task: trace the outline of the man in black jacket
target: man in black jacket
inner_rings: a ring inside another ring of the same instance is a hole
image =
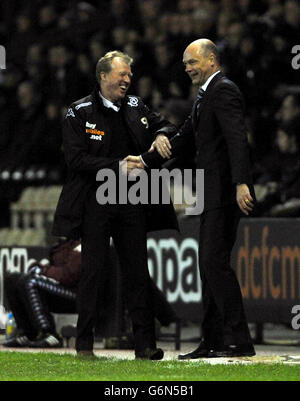
[[[78,314],[76,349],[82,356],[92,354],[97,303],[101,301],[104,290],[105,276],[110,273],[106,269],[110,240],[112,236],[119,258],[126,291],[125,295],[129,312],[132,322],[136,358],[159,359],[163,358],[163,351],[156,348],[153,309],[149,294],[149,276],[147,264],[147,246],[146,237],[147,231],[168,228],[177,229],[177,220],[172,206],[119,204],[99,204],[96,194],[97,189],[96,174],[103,169],[112,169],[118,179],[120,162],[127,175],[136,164],[129,162],[124,166],[122,161],[130,154],[138,155],[148,150],[158,133],[163,133],[170,138],[175,134],[176,128],[157,113],[151,112],[138,97],[126,95],[132,79],[131,65],[132,60],[129,56],[117,51],[108,53],[97,62],[96,77],[99,85],[91,95],[79,100],[71,105],[64,120],[63,135],[65,157],[69,168],[69,177],[64,187],[56,210],[53,234],[75,239],[81,237],[82,249],[82,274],[80,279],[78,295]],[[117,183],[116,193],[120,196]]]
[[[21,272],[7,273],[4,277],[4,290],[6,302],[15,319],[17,327],[15,335],[4,341],[2,345],[6,347],[58,348],[63,346],[63,340],[58,333],[52,313],[77,313],[76,300],[81,267],[81,246],[80,241],[67,240],[61,241],[50,249],[49,256],[49,263],[45,264],[34,262],[30,265],[26,273]],[[178,319],[175,312],[155,283],[150,278],[150,292],[155,316],[162,325],[168,325]],[[102,311],[106,308],[111,311],[110,296],[108,302],[99,306]],[[113,283],[112,279],[107,284],[111,290]],[[107,319],[103,318],[104,323],[110,318],[107,312]],[[114,262],[110,259],[109,265]],[[124,317],[124,326],[126,321]]]
[[[194,359],[203,357],[250,356],[255,355],[243,307],[241,292],[235,274],[230,265],[230,255],[236,239],[238,225],[242,212],[247,215],[252,211],[255,197],[251,177],[246,127],[245,127],[242,95],[236,85],[225,77],[220,70],[218,52],[214,43],[206,39],[200,39],[190,44],[184,52],[183,61],[186,70],[194,85],[199,85],[199,92],[190,115],[179,132],[170,140],[164,135],[158,136],[153,147],[154,151],[143,154],[139,157],[130,157],[126,159],[138,164],[141,160],[150,168],[160,166],[165,159],[182,154],[184,149],[190,156],[195,154],[197,169],[204,169],[204,210],[200,217],[199,260],[204,313],[202,325],[203,338],[198,348],[194,351],[184,355],[180,355],[178,359]]]

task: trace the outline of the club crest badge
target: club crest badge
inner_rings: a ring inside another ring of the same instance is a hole
[[[131,96],[130,95],[129,100],[127,104],[132,107],[137,107],[138,105],[138,98]]]

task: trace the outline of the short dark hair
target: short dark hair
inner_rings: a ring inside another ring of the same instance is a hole
[[[114,58],[119,57],[127,64],[130,66],[133,62],[133,59],[128,55],[120,51],[116,50],[112,51],[110,51],[106,53],[103,57],[98,60],[96,67],[96,79],[99,84],[100,84],[101,78],[101,72],[108,73],[112,70],[112,62]]]

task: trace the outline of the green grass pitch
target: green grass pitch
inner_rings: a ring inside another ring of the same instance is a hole
[[[119,381],[300,381],[300,364],[292,366],[281,363],[225,364],[212,365],[201,361],[194,362],[170,360],[156,362],[150,361],[121,360],[116,358],[100,357],[95,360],[84,360],[74,355],[45,353],[7,352],[0,352],[0,381]]]

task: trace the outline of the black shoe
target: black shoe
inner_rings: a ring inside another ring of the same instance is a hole
[[[138,352],[135,353],[135,359],[152,360],[159,360],[163,359],[164,355],[164,351],[162,349],[158,348],[156,349],[146,348],[145,350]]]
[[[29,347],[31,346],[31,342],[26,335],[18,335],[14,337],[6,340],[1,344],[5,347]]]
[[[256,355],[255,349],[254,348],[252,344],[244,344],[242,345],[232,345],[224,346],[224,348],[220,349],[214,349],[210,351],[208,356],[209,358],[226,357],[251,357]]]
[[[197,349],[191,352],[186,354],[182,354],[178,356],[178,359],[181,360],[195,359],[204,358],[208,357],[209,352],[210,352],[204,340],[202,339]]]
[[[82,351],[77,351],[77,356],[83,359],[88,359],[86,360],[93,359],[97,359],[97,358],[93,351],[91,350],[80,350]]]
[[[34,341],[32,341],[30,346],[33,348],[59,348],[63,347],[63,342],[61,338],[57,335],[53,334],[45,334],[38,339]]]

